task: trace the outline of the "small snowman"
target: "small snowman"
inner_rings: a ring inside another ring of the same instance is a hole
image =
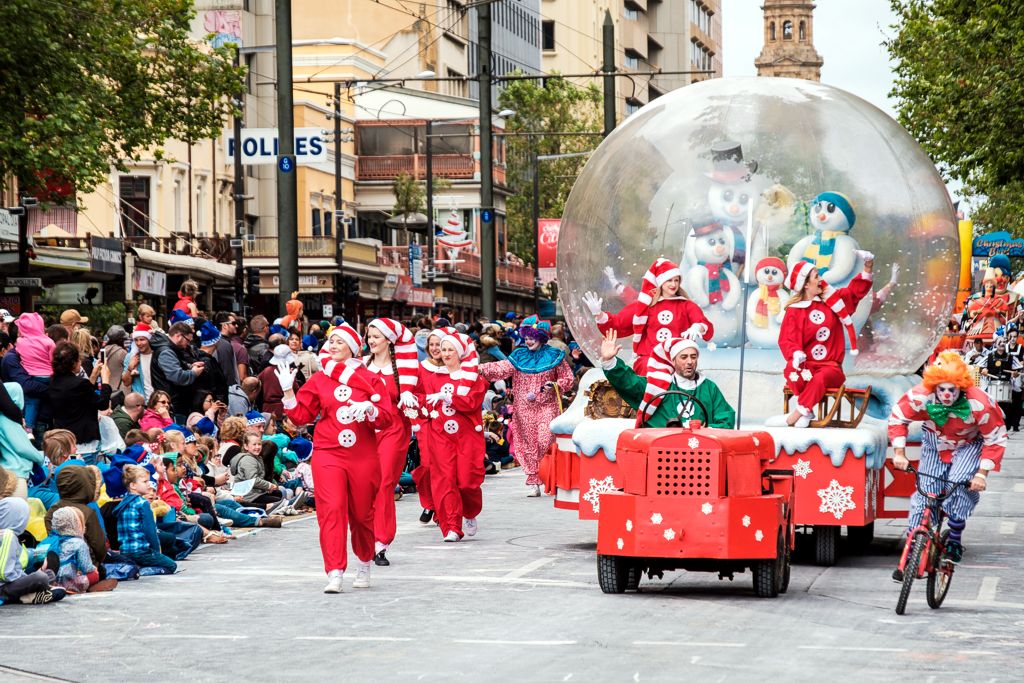
[[[739,280],[729,268],[729,262],[733,252],[732,231],[710,217],[695,221],[692,235],[685,248],[688,262],[695,264],[687,272],[685,278],[685,289],[692,301],[700,307],[715,327],[714,339],[717,345],[733,346],[738,342],[741,320],[740,299],[742,292]]]
[[[749,246],[745,242],[745,231],[751,203],[756,203],[759,194],[753,179],[759,165],[754,161],[744,161],[741,143],[733,141],[716,141],[710,148],[712,160],[712,171],[708,175],[711,181],[707,196],[708,205],[712,218],[727,228],[732,234],[734,245],[730,260],[734,265],[734,270],[740,274],[748,256],[747,251]]]
[[[746,336],[752,348],[777,348],[779,332],[784,313],[783,305],[791,294],[783,286],[788,271],[781,258],[767,257],[757,262],[755,269],[757,288],[749,297],[746,315]]]
[[[855,224],[856,216],[852,203],[844,194],[827,190],[818,195],[812,202],[809,213],[810,225],[816,231],[797,242],[789,254],[788,266],[791,271],[796,263],[802,260],[815,265],[821,278],[834,287],[843,287],[856,275],[862,271],[864,266],[863,258],[859,255],[860,247],[855,239],[848,234]]]

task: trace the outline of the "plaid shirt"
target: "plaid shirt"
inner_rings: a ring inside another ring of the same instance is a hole
[[[137,553],[156,552],[160,551],[158,539],[155,549],[151,543],[151,537],[156,537],[156,532],[155,522],[151,506],[145,499],[135,494],[129,494],[118,508],[117,530],[121,553]]]

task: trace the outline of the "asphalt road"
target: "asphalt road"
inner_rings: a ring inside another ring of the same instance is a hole
[[[1024,522],[1024,437],[1014,437],[1002,474],[995,475],[966,532],[967,551],[942,610],[930,610],[917,586],[905,617],[893,613],[899,587],[890,580],[902,523],[882,526],[867,555],[844,554],[835,568],[814,567],[798,555],[788,594],[775,599],[754,598],[749,573],[724,582],[709,574],[673,573],[658,581],[643,581],[639,594],[605,595],[598,589],[594,548],[596,526],[552,507],[550,498],[528,499],[517,469],[487,479],[479,536],[457,544],[443,544],[435,528],[420,527],[415,495],[399,501],[399,537],[391,552],[393,566],[373,569],[371,590],[353,590],[350,570],[343,595],[324,595],[315,519],[296,520],[280,530],[264,529],[224,546],[204,547],[183,563],[183,573],[121,584],[115,592],[75,596],[52,606],[6,606],[0,612],[0,680],[313,680],[542,681],[815,680],[840,676],[845,680],[1021,680],[1020,663],[1024,657]]]

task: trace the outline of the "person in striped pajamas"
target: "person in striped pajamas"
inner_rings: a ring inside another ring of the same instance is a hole
[[[914,422],[923,422],[921,453],[918,469],[921,473],[955,482],[970,481],[969,487],[957,487],[942,505],[948,519],[949,535],[945,558],[958,563],[963,555],[962,535],[967,521],[980,499],[980,492],[986,490],[988,472],[999,470],[1007,439],[1003,413],[986,393],[974,385],[966,364],[956,352],[948,351],[940,354],[935,363],[924,370],[922,382],[906,393],[894,406],[889,418],[888,431],[893,448],[893,466],[905,471],[909,464],[905,450],[909,425]],[[912,497],[908,523],[911,531],[920,523],[925,505],[925,498],[916,491]],[[948,485],[925,476],[921,487],[930,492],[941,493]]]

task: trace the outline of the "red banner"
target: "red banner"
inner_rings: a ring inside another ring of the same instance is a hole
[[[542,285],[554,281],[556,277],[556,265],[558,237],[560,228],[560,219],[543,218],[538,220],[538,276]]]

